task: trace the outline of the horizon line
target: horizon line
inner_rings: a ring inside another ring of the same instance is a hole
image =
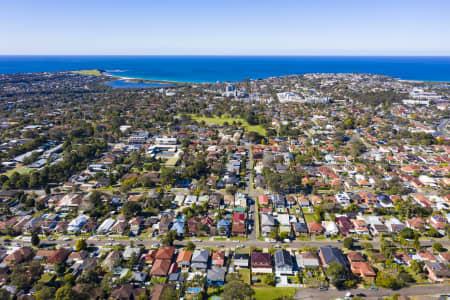
[[[137,56],[152,56],[156,57],[160,56],[173,57],[202,57],[200,56],[207,57],[252,57],[250,56],[257,57],[450,57],[450,54],[441,55],[425,54],[4,54],[0,53],[0,56],[67,56],[130,56],[128,57]]]

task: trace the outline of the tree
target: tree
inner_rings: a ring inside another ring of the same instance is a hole
[[[123,205],[122,212],[128,220],[135,216],[141,212],[142,208],[140,204],[134,201],[128,201]]]
[[[194,251],[196,247],[196,246],[192,241],[188,241],[188,243],[186,245],[186,250],[190,251]]]
[[[397,277],[398,274],[394,274],[394,272],[384,271],[382,271],[377,274],[376,281],[377,284],[383,287],[393,289],[397,289],[402,288],[403,284]]]
[[[77,240],[77,241],[75,245],[75,249],[77,252],[82,250],[86,250],[87,246],[86,240],[84,239],[81,239]]]
[[[434,242],[436,243],[433,243],[432,247],[435,251],[439,252],[443,252],[445,249],[442,245],[442,244],[438,242]]]
[[[37,233],[38,232],[33,232],[32,236],[31,237],[31,242],[34,247],[38,247],[40,243],[40,239]]]
[[[44,300],[53,299],[56,291],[54,287],[43,286],[35,295],[36,300]]]
[[[0,289],[0,299],[10,299],[10,296],[9,292],[4,289]]]
[[[419,251],[421,249],[421,245],[419,239],[419,235],[417,234],[414,236],[413,247],[416,251]]]
[[[254,291],[249,285],[240,280],[235,279],[230,281],[224,286],[222,295],[221,296],[223,300],[244,300],[251,299],[255,292]]]
[[[346,280],[348,276],[348,274],[346,268],[341,264],[334,262],[332,262],[326,270],[327,277],[329,278],[331,284],[337,287],[341,287]]]
[[[263,283],[266,285],[272,286],[276,286],[275,285],[276,282],[275,277],[273,273],[271,274],[266,274],[263,279]]]
[[[352,237],[346,237],[343,241],[343,246],[348,249],[352,249],[354,244],[354,241]]]
[[[289,235],[289,233],[285,231],[283,232],[281,232],[279,236],[280,236],[280,240],[283,241],[286,239],[288,239]]]
[[[161,300],[176,300],[178,299],[178,295],[177,291],[173,288],[172,288],[168,287],[170,288],[165,288],[161,296]],[[146,297],[145,299],[147,299]]]
[[[55,300],[74,300],[78,299],[78,297],[74,290],[73,292],[71,285],[66,284],[65,285],[61,287],[56,291],[55,296]]]
[[[56,263],[53,265],[54,269],[58,276],[62,276],[64,273],[66,269],[66,266],[64,262],[59,262],[61,263]]]
[[[175,241],[177,237],[177,233],[175,231],[171,230],[166,234],[166,235],[162,241],[163,245],[168,246],[172,246],[174,241]]]
[[[278,238],[278,228],[276,225],[269,233],[269,238],[275,240],[279,239]]]
[[[410,228],[406,227],[405,227],[401,229],[399,233],[400,236],[405,239],[413,239],[415,235],[414,230]]]
[[[431,227],[430,230],[429,230],[427,235],[430,237],[434,237],[436,238],[441,236],[439,232],[433,227]]]

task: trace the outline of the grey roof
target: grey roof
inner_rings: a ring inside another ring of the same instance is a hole
[[[345,258],[339,249],[335,247],[329,246],[324,246],[319,248],[319,250],[322,255],[325,264],[328,265],[334,262],[338,263],[346,267],[347,266],[347,262]]]
[[[303,233],[307,233],[308,231],[306,223],[296,222],[294,223],[293,224],[295,232]]]
[[[212,269],[209,269],[207,272],[207,280],[210,281],[225,281],[225,270],[222,268],[216,268]]]
[[[207,249],[196,249],[193,254],[192,259],[191,258],[192,263],[207,263],[209,259],[209,250]]]
[[[275,226],[275,220],[273,216],[268,214],[261,214],[261,225],[264,226]]]
[[[274,252],[274,257],[275,265],[278,266],[287,265],[292,267],[293,265],[292,257],[291,256],[289,252],[283,249],[279,250]]]

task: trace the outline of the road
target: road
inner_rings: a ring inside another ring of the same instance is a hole
[[[311,288],[304,289],[300,289],[296,292],[295,297],[297,299],[302,299],[306,300],[311,299],[317,300],[322,299],[324,300],[340,298],[344,298],[346,293],[350,292],[354,295],[361,294],[365,295],[365,299],[378,299],[382,297],[388,297],[392,296],[396,293],[406,296],[440,295],[445,294],[450,294],[450,285],[438,284],[429,284],[425,285],[416,285],[399,290],[395,291],[388,289],[381,288],[375,291],[372,291],[368,289],[356,289],[341,291],[334,289],[330,289],[327,291],[321,291],[318,289],[309,289]]]
[[[259,240],[237,241],[227,240],[223,241],[219,240],[201,240],[194,242],[198,248],[206,247],[210,247],[214,248],[220,246],[224,248],[236,248],[238,244],[247,248],[251,247],[264,248],[274,247],[277,243],[271,243]],[[160,245],[159,239],[153,238],[149,238],[144,240],[140,240],[132,238],[126,239],[116,239],[105,237],[101,239],[94,236],[88,239],[88,243],[94,246],[106,246],[111,243],[124,245],[128,245],[132,242],[136,245],[141,244],[150,249],[155,244],[159,243]],[[340,248],[344,247],[342,243],[337,241],[331,241],[325,240],[317,241],[311,240],[313,241],[296,241],[286,244],[278,243],[280,245],[288,245],[289,248],[300,249],[307,247],[318,247],[328,245],[334,246]],[[41,238],[41,243],[52,244],[69,247],[74,247],[77,239],[77,237],[60,237],[62,238],[52,241]],[[189,240],[180,241],[176,240],[173,245],[181,247],[186,245]],[[450,241],[446,240],[441,240],[440,242],[445,248],[450,248]],[[379,240],[368,241],[376,248],[380,248],[380,244]],[[435,242],[427,240],[429,241],[421,241],[421,246],[430,246]],[[20,240],[12,240],[11,242],[25,245],[29,245],[29,242],[25,242]],[[363,241],[359,242],[354,242],[356,246],[367,241]],[[65,238],[71,238],[71,240],[64,241]],[[0,238],[0,242],[4,240],[4,238]]]
[[[441,132],[444,135],[448,138],[449,136],[450,138],[450,133],[448,132],[447,127],[450,121],[450,119],[443,119],[437,127],[437,131]]]

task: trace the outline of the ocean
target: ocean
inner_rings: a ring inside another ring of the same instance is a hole
[[[125,77],[165,81],[192,82],[240,81],[247,78],[256,79],[277,76],[310,73],[364,73],[388,75],[398,79],[411,80],[450,82],[450,56],[442,57],[358,56],[0,56],[0,74],[62,71],[69,70],[102,69],[113,75]]]

